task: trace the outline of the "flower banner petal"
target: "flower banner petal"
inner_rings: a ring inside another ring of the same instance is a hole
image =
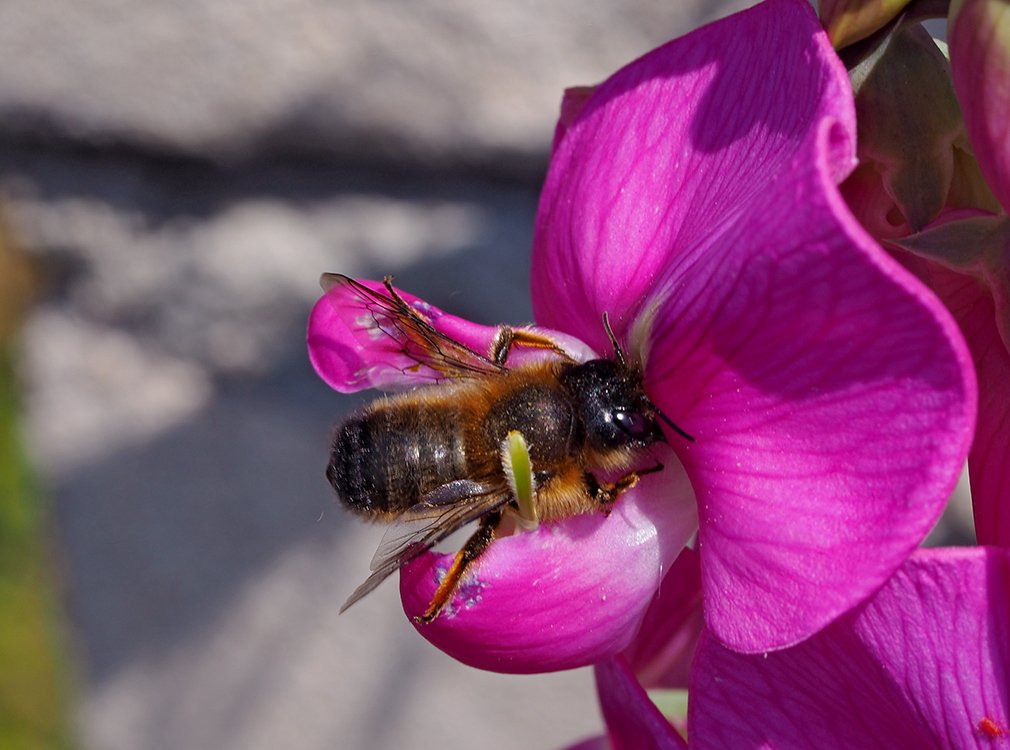
[[[749,652],[786,647],[812,634],[880,586],[922,540],[940,514],[963,466],[974,428],[976,394],[971,360],[956,325],[936,298],[866,235],[842,202],[823,154],[831,148],[826,143],[799,159],[737,219],[709,235],[709,246],[697,249],[668,271],[652,326],[646,388],[659,406],[697,439],[680,452],[698,494],[700,511],[699,542],[708,627],[729,646]],[[833,138],[826,124],[822,138]]]
[[[809,5],[801,0],[771,0],[669,42],[623,69],[595,89],[557,143],[540,201],[535,230],[531,285],[537,322],[573,334],[600,352],[609,348],[600,316],[606,311],[621,338],[666,267],[692,248],[705,244],[710,233],[737,215],[778,180],[799,151],[806,154],[813,135],[824,121],[838,122],[828,164],[838,180],[854,167],[855,116],[847,77]],[[805,200],[798,192],[790,200]]]
[[[835,186],[855,165],[855,121],[847,76],[806,2],[772,0],[676,40],[625,68],[596,89],[558,143],[537,216],[532,285],[537,320],[571,333],[603,351],[607,339],[597,316],[609,311],[617,336],[640,342],[649,396],[697,442],[677,445],[699,497],[702,566],[708,625],[727,645],[750,652],[784,647],[807,637],[879,587],[930,530],[957,480],[974,428],[975,395],[971,362],[956,327],[938,301],[875,244],[849,213]]]
[[[692,749],[799,750],[926,748],[961,750],[968,748],[991,750],[1010,740],[1010,704],[1007,679],[1010,669],[1010,552],[997,548],[923,550],[916,553],[867,604],[800,645],[784,651],[758,655],[735,654],[710,637],[703,637],[695,664],[689,709],[689,733]]]
[[[497,539],[470,570],[453,599],[436,619],[426,625],[413,620],[425,611],[437,587],[452,561],[452,556],[428,552],[401,568],[400,588],[404,609],[420,634],[443,651],[471,666],[500,672],[527,673],[562,670],[591,664],[623,650],[635,635],[662,578],[696,528],[695,500],[683,469],[672,455],[659,455],[665,470],[642,477],[638,485],[622,494],[611,513],[578,516],[559,523],[541,525],[537,530]]]

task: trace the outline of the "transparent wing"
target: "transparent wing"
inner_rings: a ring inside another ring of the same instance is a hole
[[[486,356],[434,328],[419,310],[407,303],[392,285],[391,276],[384,279],[386,293],[375,290],[341,274],[325,273],[320,281],[326,292],[340,285],[358,297],[362,306],[371,316],[379,330],[395,341],[402,353],[419,364],[430,368],[448,377],[473,377],[478,375],[501,374],[507,368],[497,364]]]
[[[479,511],[483,506],[482,500],[495,492],[490,486],[470,480],[457,480],[443,485],[425,496],[423,501],[396,519],[386,531],[370,563],[370,570],[375,571],[384,565],[386,560],[401,557],[411,551],[414,546],[423,547],[417,554],[431,547],[459,528],[485,512]],[[429,534],[441,534],[424,547]],[[468,516],[461,522],[457,521],[460,515]],[[476,507],[477,516],[472,516],[474,504]],[[404,562],[417,555],[409,555]]]
[[[467,480],[458,480],[442,486],[426,496],[424,500],[399,517],[386,532],[371,563],[372,573],[351,595],[341,608],[341,613],[376,588],[385,578],[465,525],[501,507],[511,499],[507,486],[494,486]]]

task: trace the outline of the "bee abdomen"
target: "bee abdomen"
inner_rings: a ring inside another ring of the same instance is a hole
[[[351,417],[341,425],[334,438],[327,477],[343,502],[357,512],[372,516],[403,512],[418,503],[425,494],[449,482],[466,476],[465,452],[458,431],[459,423],[450,409],[428,409],[422,414],[415,409],[406,410],[394,406],[365,411]]]

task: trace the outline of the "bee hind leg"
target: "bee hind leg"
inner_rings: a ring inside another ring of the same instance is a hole
[[[453,596],[469,566],[485,552],[495,538],[495,530],[502,518],[501,510],[487,514],[481,520],[478,528],[469,538],[456,555],[451,565],[432,598],[431,602],[424,614],[414,618],[415,622],[426,624],[435,620]]]

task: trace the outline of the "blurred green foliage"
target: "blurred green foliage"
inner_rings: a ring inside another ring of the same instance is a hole
[[[68,713],[66,662],[61,658],[60,618],[53,567],[47,544],[45,517],[38,487],[34,484],[19,433],[19,403],[15,359],[17,323],[24,309],[11,303],[15,297],[26,303],[30,295],[23,286],[31,276],[25,272],[24,259],[16,254],[0,218],[0,295],[6,304],[0,305],[0,747],[4,750],[53,750],[71,747]]]

